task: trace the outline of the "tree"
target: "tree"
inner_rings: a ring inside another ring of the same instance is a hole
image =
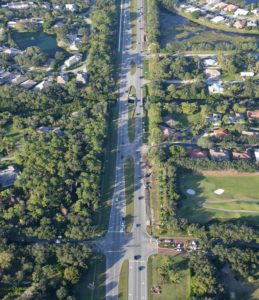
[[[0,269],[8,269],[11,265],[11,263],[14,257],[12,256],[14,255],[8,252],[0,252]]]
[[[68,280],[70,282],[74,284],[78,282],[80,278],[79,271],[74,267],[67,267],[64,271],[64,278]]]
[[[211,149],[213,146],[213,142],[207,137],[202,137],[198,139],[197,144],[200,147],[206,149]]]

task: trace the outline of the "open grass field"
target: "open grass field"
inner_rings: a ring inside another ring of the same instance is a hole
[[[188,219],[193,222],[198,222],[205,223],[213,219],[225,221],[232,219],[245,219],[254,222],[259,222],[259,176],[211,176],[185,175],[181,177],[181,190],[183,195],[182,204],[178,211],[179,215]],[[213,192],[218,189],[223,189],[224,193],[221,195],[217,195]],[[191,189],[195,191],[196,195],[188,195],[187,189]]]
[[[162,277],[159,275],[158,269],[161,265],[164,255],[158,254],[159,255],[154,255],[149,258],[148,263],[148,282],[149,300],[157,300],[155,299],[164,300],[185,300],[189,298],[190,288],[190,276],[187,259],[181,256],[176,256],[171,258],[174,264],[174,268],[178,268],[180,275],[180,281],[178,284],[170,283],[163,283]],[[150,291],[151,287],[155,287],[157,286],[161,286],[162,293],[160,295],[154,294]]]
[[[92,259],[88,270],[87,270],[85,275],[77,285],[75,289],[76,295],[76,299],[79,300],[105,300],[105,282],[106,262],[105,257],[100,255],[101,254],[95,254]],[[94,289],[90,289],[87,285],[94,283],[95,288]]]
[[[124,168],[125,180],[125,184],[126,204],[126,221],[125,219],[126,232],[131,232],[132,227],[133,223],[134,209],[134,161],[132,157],[128,157],[125,161]]]
[[[119,288],[119,300],[128,300],[128,283],[129,265],[129,261],[125,259],[122,265],[120,273]]]

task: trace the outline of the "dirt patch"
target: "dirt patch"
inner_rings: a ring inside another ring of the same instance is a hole
[[[209,176],[215,176],[219,177],[224,176],[231,176],[244,177],[259,176],[259,172],[252,173],[244,172],[226,171],[202,171],[204,172],[194,173],[198,175]]]

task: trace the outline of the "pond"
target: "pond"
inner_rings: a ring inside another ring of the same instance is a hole
[[[186,18],[162,8],[160,11],[160,30],[161,34],[160,41],[161,47],[165,47],[169,43],[176,41],[186,41],[193,43],[197,43],[210,42],[215,44],[221,42],[237,43],[250,42],[255,42],[259,43],[259,35],[246,35],[237,33],[227,32],[220,30],[213,29],[193,22]]]
[[[50,56],[54,56],[57,50],[61,49],[57,46],[57,42],[55,36],[47,34],[41,31],[37,32],[20,32],[14,31],[12,35],[15,41],[18,45],[21,50],[25,50],[26,48],[31,46],[35,46],[39,47],[42,51]]]

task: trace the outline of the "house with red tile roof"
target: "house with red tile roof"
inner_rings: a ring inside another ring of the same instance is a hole
[[[230,132],[226,129],[215,129],[213,132],[214,135],[217,136],[229,136],[230,134]]]
[[[248,152],[247,151],[243,152],[234,152],[234,150],[232,154],[233,160],[251,160],[251,154]]]

